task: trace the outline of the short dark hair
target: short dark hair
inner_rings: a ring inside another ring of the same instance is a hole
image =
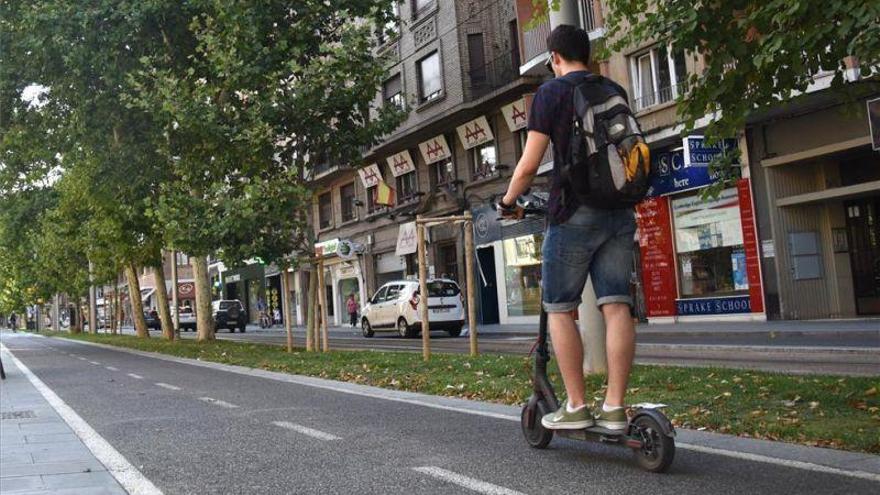
[[[587,65],[590,63],[590,42],[588,33],[583,29],[570,25],[558,25],[551,33],[547,40],[548,51],[558,53],[564,60],[581,62]]]

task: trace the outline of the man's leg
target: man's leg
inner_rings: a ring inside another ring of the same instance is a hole
[[[608,364],[608,384],[605,401],[606,405],[610,407],[623,406],[627,383],[635,353],[635,328],[628,303],[610,303],[602,306],[602,310],[606,325],[606,352]]]
[[[569,312],[561,312],[557,313],[548,313],[548,324],[554,351],[567,393],[568,400],[573,409],[584,405],[585,388],[583,370],[583,348],[580,336],[574,320],[573,314]]]

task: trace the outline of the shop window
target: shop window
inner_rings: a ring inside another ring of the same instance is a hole
[[[458,281],[457,247],[455,243],[440,244],[437,249],[437,254],[436,273],[439,278],[445,278]]]
[[[443,89],[440,55],[438,51],[435,51],[417,62],[420,102],[424,103],[435,99],[441,96]]]
[[[342,222],[346,222],[354,220],[356,217],[356,208],[355,203],[356,199],[355,184],[352,182],[340,188]]]
[[[400,204],[406,203],[416,199],[417,185],[417,175],[415,171],[411,171],[396,178],[396,192],[399,205]]]
[[[677,97],[686,90],[687,75],[684,52],[680,50],[671,50],[667,45],[660,45],[640,54],[630,57],[630,65],[633,91],[634,105],[636,111],[640,110],[669,101]]]
[[[747,293],[748,283],[738,196],[735,187],[722,191],[717,198],[704,200],[699,192],[671,200],[672,207],[680,284],[680,295],[684,298],[690,298],[742,295]]]
[[[543,234],[536,234],[503,240],[503,246],[505,269],[505,280],[508,316],[524,316],[539,315],[541,307],[541,265],[542,261],[541,248],[543,241]]]
[[[319,228],[324,229],[329,228],[332,224],[332,200],[330,192],[328,192],[321,194],[318,199],[318,206]]]
[[[386,105],[394,105],[401,109],[404,109],[404,101],[401,80],[401,75],[399,72],[384,82],[382,90],[384,103]]]
[[[497,158],[497,151],[494,140],[477,146],[471,149],[471,159],[473,166],[473,178],[476,179],[484,178],[493,176],[496,172],[496,167],[498,163]]]

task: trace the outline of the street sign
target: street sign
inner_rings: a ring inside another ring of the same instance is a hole
[[[872,100],[867,101],[867,110],[869,122],[869,126],[872,139],[872,149],[875,151],[880,151],[880,97]]]
[[[444,136],[442,134],[419,144],[420,151],[426,164],[430,164],[452,157],[451,151]]]
[[[485,116],[481,116],[475,119],[457,127],[457,132],[464,148],[468,150],[486,142],[494,140],[494,136]]]

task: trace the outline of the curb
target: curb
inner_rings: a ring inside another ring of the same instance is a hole
[[[677,429],[677,447],[682,449],[789,467],[811,471],[834,474],[880,482],[880,456],[786,443],[738,437],[730,435],[683,429]],[[184,358],[90,342],[61,338],[64,341],[188,365],[196,366],[338,392],[371,397],[515,422],[520,422],[520,407],[395,390],[305,376]]]

